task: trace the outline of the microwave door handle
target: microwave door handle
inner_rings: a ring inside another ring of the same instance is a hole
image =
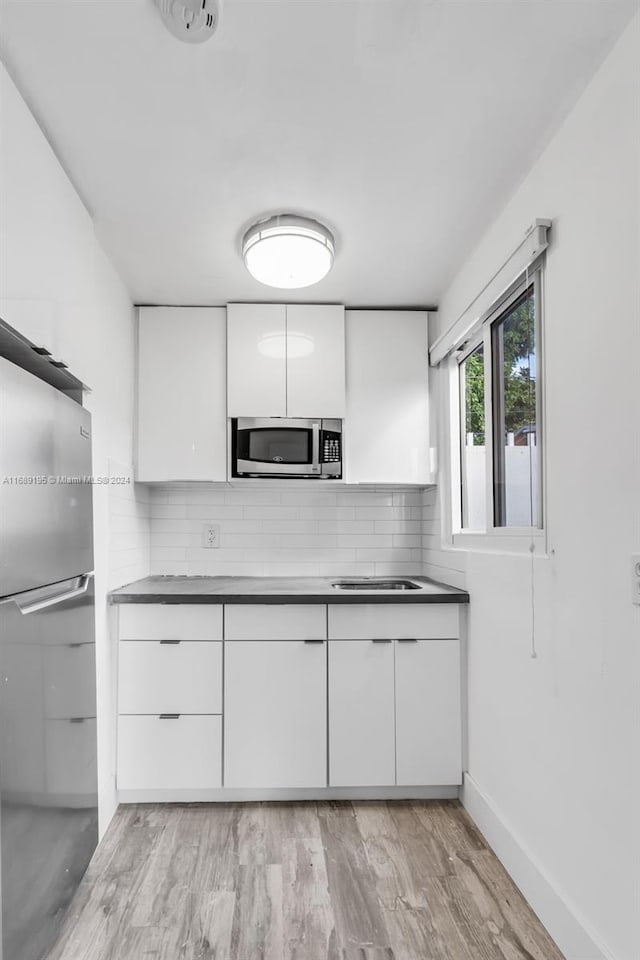
[[[321,468],[320,461],[320,426],[319,422],[314,422],[312,425],[312,473],[320,473]]]

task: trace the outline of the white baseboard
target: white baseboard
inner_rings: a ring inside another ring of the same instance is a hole
[[[119,799],[121,803],[169,802],[179,803],[204,802],[236,802],[333,800],[440,799],[456,799],[459,794],[459,786],[435,786],[431,787],[328,788],[306,789],[244,789],[224,788],[208,790],[119,790]]]
[[[465,775],[460,797],[464,806],[539,918],[568,960],[616,960],[613,954],[597,942],[579,913],[553,883],[535,857],[520,840],[506,820],[469,774]]]

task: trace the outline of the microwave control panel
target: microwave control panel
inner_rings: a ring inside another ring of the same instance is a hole
[[[339,463],[341,460],[341,438],[340,434],[329,431],[323,431],[321,442],[321,458],[323,463]]]

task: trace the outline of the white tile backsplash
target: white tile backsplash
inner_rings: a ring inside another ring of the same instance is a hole
[[[423,505],[422,532],[422,567],[425,575],[435,580],[444,582],[460,588],[466,588],[466,553],[443,548],[442,537],[440,493],[438,488],[426,488],[422,494]]]
[[[133,483],[133,467],[109,460],[109,486],[108,509],[109,541],[108,588],[113,589],[148,575],[150,567],[150,492],[147,486]]]
[[[422,570],[422,491],[414,489],[354,488],[314,489],[285,486],[228,488],[205,484],[150,487],[150,566],[152,574],[274,576],[367,576],[418,573]],[[202,547],[202,527],[207,522],[220,524],[220,546],[217,550]]]

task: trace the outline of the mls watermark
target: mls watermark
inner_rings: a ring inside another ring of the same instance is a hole
[[[5,485],[25,486],[48,485],[127,485],[132,483],[131,476],[87,476],[43,475],[10,475],[1,477],[0,484]]]

